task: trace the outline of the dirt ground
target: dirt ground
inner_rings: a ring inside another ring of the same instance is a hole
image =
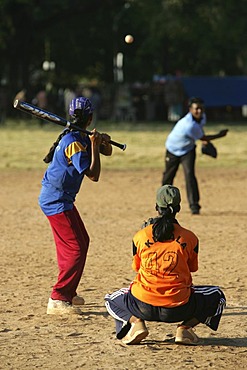
[[[130,283],[134,276],[131,266],[132,252],[131,238],[145,219],[154,215],[155,193],[160,184],[161,176],[160,171],[106,171],[102,168],[102,175],[99,183],[93,183],[86,179],[77,198],[76,204],[91,236],[91,242],[85,269],[78,291],[85,298],[86,304],[82,307],[83,315],[74,317],[54,317],[46,314],[46,307],[51,288],[56,281],[57,269],[54,243],[48,222],[38,207],[37,201],[43,171],[25,171],[5,170],[1,172],[0,195],[1,241],[0,245],[1,261],[0,277],[1,285],[0,326],[0,369],[68,369],[119,370],[132,369],[247,369],[247,258],[246,239],[247,211],[247,190],[246,185],[247,169],[238,170],[234,169],[198,169],[197,173],[200,187],[202,211],[200,216],[192,216],[189,211],[186,198],[183,174],[179,171],[175,185],[180,188],[182,196],[182,209],[177,219],[185,227],[192,229],[200,239],[199,270],[194,276],[194,283],[218,285],[226,292],[227,304],[218,331],[214,332],[203,325],[198,326],[196,333],[204,339],[204,343],[196,347],[179,346],[174,344],[175,324],[148,322],[149,336],[139,346],[126,346],[115,338],[113,319],[107,314],[104,304],[104,295]]]

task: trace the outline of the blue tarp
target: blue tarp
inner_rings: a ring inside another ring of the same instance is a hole
[[[187,96],[189,97],[196,96],[201,97],[204,101],[206,107],[217,107],[228,106],[240,107],[247,104],[247,77],[211,77],[203,76],[201,77],[181,77],[182,82]]]

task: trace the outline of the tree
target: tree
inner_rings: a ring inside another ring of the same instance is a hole
[[[49,77],[56,86],[64,86],[85,79],[94,79],[108,83],[113,83],[113,57],[117,50],[124,53],[124,70],[126,82],[138,81],[142,82],[151,81],[154,74],[173,75],[178,71],[187,75],[243,75],[247,73],[247,48],[245,38],[247,31],[246,17],[247,13],[245,0],[223,2],[219,0],[197,1],[187,0],[43,0],[0,0],[0,75],[1,81],[7,83],[10,97],[18,90],[26,86],[43,82]],[[45,60],[54,61],[56,66],[55,72],[47,73],[41,67]],[[133,34],[134,42],[129,45],[124,42],[124,38],[127,33]]]

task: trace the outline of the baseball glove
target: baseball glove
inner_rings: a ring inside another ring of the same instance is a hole
[[[210,156],[214,158],[217,158],[217,150],[215,146],[210,142],[206,142],[208,143],[203,143],[201,149],[202,154],[204,154]]]

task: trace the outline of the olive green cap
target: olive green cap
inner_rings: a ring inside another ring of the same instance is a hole
[[[170,206],[174,207],[180,204],[181,200],[180,192],[178,188],[174,186],[170,185],[163,185],[162,187],[157,190],[156,198],[156,202],[158,206],[162,208],[166,208]]]

